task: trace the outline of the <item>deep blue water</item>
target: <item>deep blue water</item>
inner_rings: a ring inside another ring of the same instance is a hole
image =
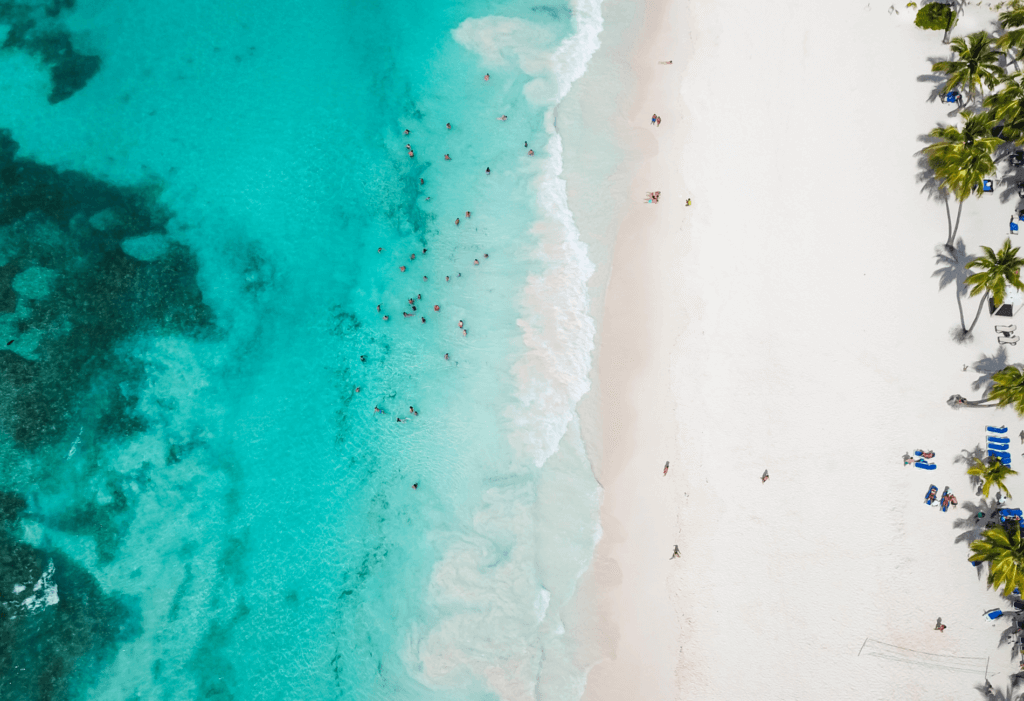
[[[594,8],[509,2],[338,2],[54,0],[0,6],[0,130],[0,588],[0,699],[482,699],[573,698],[584,675],[559,618],[595,543],[597,497],[573,410],[586,385],[593,331],[584,290],[590,267],[564,204],[552,109],[595,46]]]

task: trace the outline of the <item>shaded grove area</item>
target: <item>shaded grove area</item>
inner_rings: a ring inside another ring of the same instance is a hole
[[[48,529],[94,538],[99,564],[110,562],[131,525],[139,495],[124,484],[127,476],[86,459],[86,475],[53,474],[65,462],[42,459],[59,449],[64,455],[77,438],[92,444],[127,437],[147,428],[135,409],[144,369],[137,362],[118,352],[118,344],[139,336],[181,335],[202,339],[215,332],[213,316],[196,282],[197,262],[190,249],[165,237],[169,215],[156,203],[157,189],[115,187],[79,172],[62,171],[17,156],[18,146],[7,130],[0,133],[0,437],[11,456],[37,464],[31,480],[39,488],[81,478],[104,486],[105,499],[100,502],[96,489],[83,490],[58,513],[32,514],[10,471],[0,472],[0,510],[0,697],[27,701],[69,699],[113,653],[118,643],[137,635],[140,623],[133,604],[116,592],[106,592],[88,571],[60,553],[23,542],[19,520],[43,521]]]

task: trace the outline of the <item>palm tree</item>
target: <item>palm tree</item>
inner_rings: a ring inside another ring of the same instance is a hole
[[[1004,34],[996,39],[994,43],[997,48],[1005,52],[1008,57],[1017,65],[1024,47],[1024,6],[1015,2],[1008,9],[1003,11],[998,17],[999,23],[1004,30]]]
[[[995,588],[1002,588],[1002,596],[1008,596],[1016,587],[1024,591],[1024,546],[1022,542],[1019,522],[1013,522],[1004,527],[996,527],[984,531],[979,539],[972,542],[970,547],[973,553],[968,559],[973,562],[989,562],[989,570],[988,583]]]
[[[948,76],[942,91],[946,92],[962,86],[967,92],[969,99],[973,99],[976,89],[981,89],[983,95],[984,87],[992,87],[1000,81],[1003,72],[999,65],[1000,53],[992,44],[990,36],[983,30],[964,37],[956,37],[949,44],[955,57],[949,60],[936,62],[932,67],[933,72],[942,72]]]
[[[985,254],[967,263],[965,268],[981,270],[965,279],[965,284],[970,287],[969,296],[975,296],[984,293],[974,320],[969,329],[964,329],[964,333],[969,335],[978,321],[983,307],[990,295],[996,308],[1003,305],[1007,284],[1019,290],[1024,290],[1024,284],[1020,279],[1020,270],[1024,260],[1016,256],[1020,248],[1012,248],[1008,237],[1002,248],[998,252],[987,246],[981,246]]]
[[[971,466],[967,471],[968,475],[979,478],[982,484],[982,492],[985,498],[989,497],[990,490],[993,485],[1010,497],[1010,493],[1004,482],[1006,477],[1019,474],[1007,465],[1003,464],[1000,458],[995,457],[984,460],[974,457]]]
[[[963,126],[959,129],[955,126],[939,126],[928,134],[937,141],[929,145],[924,150],[941,189],[953,195],[959,203],[955,225],[950,225],[946,246],[951,247],[958,231],[963,203],[973,192],[980,198],[984,179],[996,170],[992,155],[1002,140],[992,135],[993,122],[991,113],[963,115]]]
[[[958,402],[960,406],[986,407],[996,406],[1001,407],[1011,406],[1020,416],[1024,417],[1024,374],[1019,367],[1011,365],[1004,368],[992,376],[992,385],[986,397],[980,400],[965,400]]]
[[[1000,136],[1002,140],[1015,143],[1019,145],[1024,144],[1024,74],[1018,73],[1008,77],[1000,86],[1000,89],[985,98],[983,104],[990,111],[993,121],[999,122],[1002,129]],[[1024,41],[1024,29],[1022,29],[1022,41]]]

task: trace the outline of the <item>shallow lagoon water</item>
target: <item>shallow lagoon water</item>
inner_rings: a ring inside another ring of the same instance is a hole
[[[0,675],[2,699],[517,699],[578,696],[583,677],[578,648],[559,620],[594,547],[598,493],[580,440],[574,405],[585,390],[593,334],[584,287],[591,268],[565,205],[553,108],[596,47],[597,7],[516,3],[314,3],[152,2],[82,0],[76,4],[18,4],[0,22],[12,29],[0,59],[0,309],[0,418],[0,483]],[[36,35],[74,49],[59,60]]]

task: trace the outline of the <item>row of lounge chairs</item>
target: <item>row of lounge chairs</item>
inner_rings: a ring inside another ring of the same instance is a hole
[[[1013,456],[1009,452],[1010,439],[1005,435],[1007,431],[1006,427],[997,427],[987,426],[987,453],[989,458],[999,458],[1004,465],[1010,465]]]

